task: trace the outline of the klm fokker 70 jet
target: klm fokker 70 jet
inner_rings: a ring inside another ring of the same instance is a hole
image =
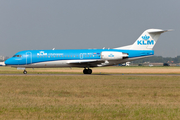
[[[154,51],[152,50],[158,39],[161,33],[163,33],[168,31],[170,30],[153,29],[149,29],[145,31],[144,31],[140,37],[136,40],[134,44],[122,47],[115,48],[111,49],[93,49],[71,50],[29,50],[21,51],[17,53],[11,58],[5,61],[5,65],[13,67],[17,67],[19,69],[24,69],[23,74],[27,74],[26,68],[42,68],[63,67],[79,67],[84,68],[83,73],[86,74],[91,74],[92,72],[91,68],[95,67],[110,66],[127,62],[147,57],[154,55]]]

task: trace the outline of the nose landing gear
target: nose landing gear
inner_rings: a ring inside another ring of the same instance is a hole
[[[25,74],[27,74],[27,71],[25,70],[22,72]]]
[[[92,70],[88,68],[87,70],[86,67],[83,71],[84,74],[91,74],[92,72]]]

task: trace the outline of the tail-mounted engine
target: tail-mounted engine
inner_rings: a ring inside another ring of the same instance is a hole
[[[127,55],[129,54],[120,52],[116,52],[104,51],[106,52],[101,52],[101,59],[110,60],[114,60],[127,58],[129,56]]]

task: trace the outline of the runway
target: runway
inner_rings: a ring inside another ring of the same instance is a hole
[[[180,76],[180,74],[0,74],[0,76]]]

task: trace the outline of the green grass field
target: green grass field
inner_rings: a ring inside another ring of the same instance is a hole
[[[0,119],[43,119],[47,120],[52,119],[87,119],[92,120],[121,119],[135,119],[137,120],[142,119],[146,120],[157,119],[155,120],[164,119],[180,119],[180,77],[174,76],[124,76],[93,75],[91,76],[0,76]]]

